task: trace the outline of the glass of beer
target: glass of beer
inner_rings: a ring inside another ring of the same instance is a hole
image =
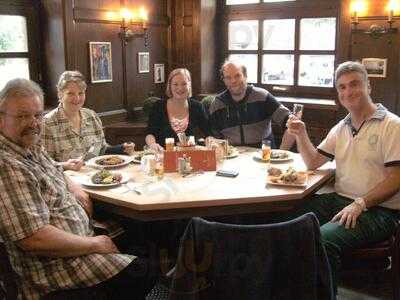
[[[163,179],[164,175],[164,156],[162,152],[158,152],[156,155],[155,164],[155,169],[154,171],[155,175],[159,181],[160,180]]]
[[[262,151],[262,160],[264,161],[268,161],[270,160],[271,152],[271,142],[268,140],[264,140],[266,141],[263,141],[261,149]]]
[[[303,118],[302,117],[304,105],[302,104],[297,104],[297,103],[293,105],[293,115],[294,115],[299,119]]]
[[[165,147],[166,151],[173,151],[174,149],[174,145],[175,141],[173,137],[171,138],[166,138],[165,141]]]

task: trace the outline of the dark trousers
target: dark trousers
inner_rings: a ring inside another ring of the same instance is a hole
[[[326,249],[331,268],[334,287],[336,294],[337,284],[337,272],[340,267],[341,257],[344,252],[350,249],[361,247],[373,242],[379,242],[389,237],[394,233],[399,216],[398,212],[393,210],[377,206],[369,209],[361,214],[358,218],[355,228],[346,229],[344,226],[329,221],[346,206],[353,202],[353,200],[339,195],[335,193],[314,195],[294,211],[283,217],[286,220],[296,217],[308,212],[313,212],[317,217],[320,223],[320,227],[322,242]]]
[[[91,287],[79,289],[56,291],[58,292],[52,292],[43,298],[47,300],[76,299],[86,300],[89,299],[97,300],[120,299],[130,299],[143,300],[153,287],[159,277],[159,265],[144,258],[137,258],[119,273],[106,281]]]

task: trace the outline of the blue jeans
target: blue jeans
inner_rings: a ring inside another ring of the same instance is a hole
[[[349,249],[361,247],[373,242],[378,242],[388,238],[394,233],[399,216],[397,211],[377,206],[369,209],[358,217],[355,228],[346,229],[344,226],[329,221],[340,211],[346,206],[353,202],[353,200],[334,193],[325,194],[315,195],[300,206],[293,212],[289,213],[290,218],[296,217],[308,212],[313,212],[317,217],[320,223],[321,239],[326,250],[331,268],[333,282],[336,295],[337,283],[337,271],[340,267],[341,259],[341,255]]]

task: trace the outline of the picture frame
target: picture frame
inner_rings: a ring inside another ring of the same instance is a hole
[[[89,42],[90,71],[91,77],[91,82],[94,83],[108,82],[112,82],[112,57],[111,42]]]
[[[154,64],[154,83],[164,83],[165,81],[165,68],[164,64]]]
[[[365,67],[367,71],[368,75],[368,77],[371,77],[386,78],[387,72],[387,59],[385,58],[362,58],[362,63]]]
[[[150,71],[150,61],[149,52],[138,52],[138,73],[149,73]]]

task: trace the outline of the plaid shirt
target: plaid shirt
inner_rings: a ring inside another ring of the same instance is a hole
[[[63,258],[54,258],[30,255],[17,246],[16,242],[32,235],[46,225],[52,225],[67,232],[82,236],[92,236],[93,232],[89,219],[85,212],[74,196],[68,191],[63,173],[40,146],[35,146],[28,150],[23,149],[0,134],[0,241],[5,244],[12,267],[18,276],[17,281],[19,288],[19,298],[30,299],[38,299],[40,296],[55,290],[76,288],[92,286],[110,278],[118,273],[134,260],[135,256],[120,254],[91,254],[82,256]]]
[[[81,156],[94,144],[95,149],[91,154],[95,155],[95,156],[103,154],[107,146],[102,126],[101,120],[94,111],[83,107],[80,111],[81,115],[81,128],[79,133],[74,130],[61,105],[56,108],[45,115],[42,139],[43,145],[51,157],[58,162],[66,161],[71,158],[78,158]]]

